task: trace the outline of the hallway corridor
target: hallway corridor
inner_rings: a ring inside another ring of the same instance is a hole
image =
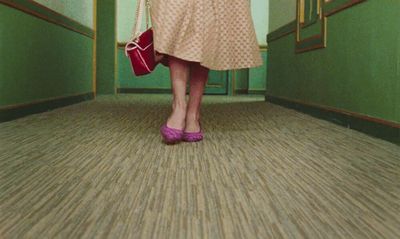
[[[132,94],[128,95],[99,96],[94,100],[0,124],[0,238],[247,238],[400,238],[400,146],[321,120],[264,101],[264,96],[204,96],[201,121],[205,132],[204,140],[197,143],[182,143],[170,146],[162,143],[159,128],[170,112],[171,94]]]

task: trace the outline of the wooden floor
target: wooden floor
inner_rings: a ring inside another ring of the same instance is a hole
[[[262,96],[205,96],[202,111],[202,121],[205,137],[201,143],[186,143],[170,146],[162,144],[159,128],[170,112],[171,95],[155,95],[137,94],[99,97],[95,100],[5,123],[0,124],[0,238],[246,238],[400,238],[400,147],[379,139],[264,102]]]

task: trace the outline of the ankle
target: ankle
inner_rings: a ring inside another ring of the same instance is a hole
[[[173,111],[186,112],[186,103],[178,103],[174,102],[172,105],[172,107]]]
[[[186,116],[186,120],[189,121],[199,121],[200,117],[199,114],[187,113]]]

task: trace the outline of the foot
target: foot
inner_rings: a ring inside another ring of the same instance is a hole
[[[193,133],[189,132],[183,132],[181,139],[182,140],[186,142],[197,142],[203,140],[203,132],[201,131]]]
[[[177,143],[183,139],[184,134],[183,130],[181,130],[170,128],[165,124],[161,126],[160,131],[165,143],[169,144],[173,144]]]
[[[182,130],[185,128],[186,107],[187,106],[173,106],[173,110],[166,123],[166,125],[170,128]]]
[[[194,142],[201,141],[203,138],[203,132],[201,128],[200,120],[199,119],[195,117],[193,118],[187,117],[185,130],[183,131],[182,140],[188,142]]]
[[[198,117],[196,117],[186,116],[186,122],[184,131],[187,132],[192,133],[199,132],[200,130],[200,121]]]

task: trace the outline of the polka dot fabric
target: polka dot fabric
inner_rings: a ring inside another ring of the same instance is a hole
[[[249,0],[151,0],[151,13],[154,36],[154,47],[157,52],[174,56],[186,60],[199,62],[206,67],[215,70],[222,70],[248,68],[259,66],[263,63],[260,53],[253,22],[252,20]]]

